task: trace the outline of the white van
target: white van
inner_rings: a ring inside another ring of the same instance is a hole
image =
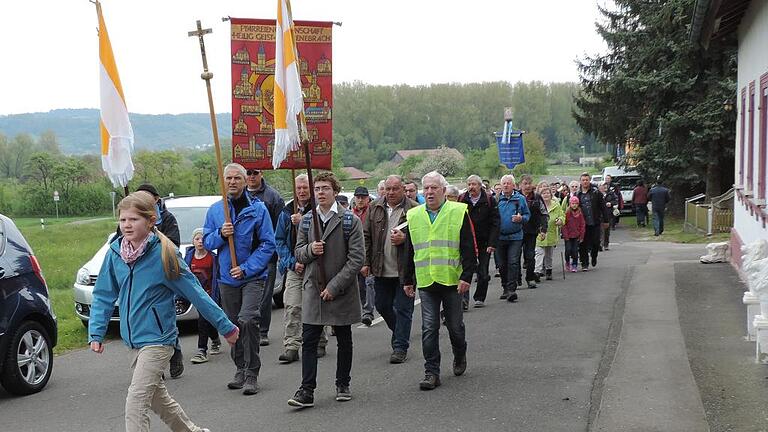
[[[604,180],[606,175],[610,175],[612,178],[612,184],[618,185],[621,192],[624,203],[624,207],[621,211],[622,215],[636,213],[632,205],[632,193],[638,181],[643,179],[639,172],[631,169],[624,169],[617,166],[604,167],[602,175]]]

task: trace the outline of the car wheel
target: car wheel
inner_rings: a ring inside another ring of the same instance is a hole
[[[53,354],[49,335],[42,325],[33,321],[25,321],[19,327],[12,337],[6,356],[2,373],[0,380],[7,391],[17,395],[26,395],[38,392],[44,388],[51,376],[53,365]]]

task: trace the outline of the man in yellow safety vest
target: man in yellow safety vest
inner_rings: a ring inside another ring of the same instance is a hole
[[[415,288],[419,289],[422,312],[422,347],[425,360],[425,377],[420,383],[421,390],[431,390],[440,385],[440,353],[439,346],[440,306],[444,309],[445,321],[453,348],[453,374],[458,376],[463,374],[467,367],[465,329],[463,321],[462,294],[468,291],[472,278],[477,266],[477,257],[473,231],[466,204],[445,200],[445,193],[448,183],[442,175],[433,171],[423,177],[422,182],[426,203],[407,211],[408,228],[405,253],[401,255],[401,265],[404,290],[408,296],[415,297]]]

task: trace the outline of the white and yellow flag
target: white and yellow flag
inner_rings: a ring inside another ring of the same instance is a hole
[[[290,0],[277,0],[278,6],[276,28],[276,38],[274,100],[274,114],[275,142],[272,162],[273,168],[277,169],[286,157],[288,152],[298,150],[300,141],[299,128],[297,117],[303,110],[304,103],[297,63],[296,48],[293,30],[293,22],[290,10]]]
[[[121,186],[125,187],[133,176],[134,168],[131,157],[133,151],[134,135],[129,119],[124,95],[105,23],[103,17],[100,3],[97,0],[96,4],[99,26],[100,88],[100,120],[102,165],[103,169],[115,187]]]

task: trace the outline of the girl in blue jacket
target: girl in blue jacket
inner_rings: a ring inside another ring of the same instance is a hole
[[[119,306],[121,338],[133,351],[133,374],[126,398],[125,413],[126,432],[149,431],[149,409],[157,413],[172,430],[209,431],[195,425],[168,392],[163,379],[163,372],[173,354],[173,349],[178,333],[174,303],[175,295],[186,297],[210,323],[233,345],[240,332],[204,290],[182,259],[174,244],[154,227],[156,216],[153,197],[147,192],[139,191],[125,197],[118,205],[121,236],[112,241],[94,287],[92,309],[89,324],[89,340],[91,349],[97,353],[104,353],[103,340],[116,300]]]

